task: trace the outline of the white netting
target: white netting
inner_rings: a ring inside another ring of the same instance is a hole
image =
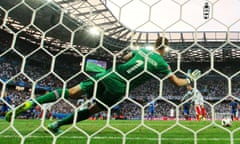
[[[224,118],[231,118],[231,113],[215,113],[215,119],[220,120]]]
[[[0,76],[1,96],[0,103],[1,108],[0,144],[2,138],[4,143],[68,143],[107,143],[176,143],[180,141],[184,143],[238,143],[235,135],[239,134],[239,127],[230,129],[222,127],[219,121],[224,117],[230,117],[229,103],[232,99],[239,101],[240,90],[239,75],[240,71],[239,62],[240,58],[239,37],[239,24],[240,18],[238,12],[240,1],[233,0],[226,2],[218,0],[201,1],[189,0],[182,1],[172,0],[131,0],[120,2],[116,0],[28,0],[0,0]],[[159,35],[169,38],[171,50],[166,58],[176,76],[183,77],[188,69],[200,69],[203,73],[199,79],[193,82],[194,87],[199,89],[204,95],[204,104],[207,114],[206,121],[202,122],[195,121],[195,112],[193,107],[190,112],[191,123],[186,123],[182,108],[189,100],[182,102],[181,99],[187,89],[174,86],[166,77],[154,75],[146,69],[129,80],[117,73],[126,83],[127,89],[125,97],[110,108],[96,98],[97,84],[95,86],[93,99],[105,106],[108,110],[90,117],[91,121],[76,123],[76,116],[73,125],[63,128],[64,132],[59,135],[55,135],[45,128],[50,119],[58,119],[64,117],[71,112],[77,113],[79,108],[87,107],[91,101],[66,99],[62,98],[48,105],[39,105],[8,123],[4,121],[4,112],[13,109],[15,114],[15,109],[20,107],[27,100],[32,99],[48,91],[58,88],[70,88],[95,74],[87,71],[84,66],[87,62],[94,62],[107,69],[113,66],[113,74],[117,64],[123,63],[122,56],[133,49],[137,49],[141,46],[151,49],[153,43]],[[129,84],[143,73],[148,73],[153,79],[129,92]],[[150,105],[154,105],[155,113],[151,114]],[[20,119],[31,119],[25,121]]]

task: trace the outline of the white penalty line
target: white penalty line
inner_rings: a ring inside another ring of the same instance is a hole
[[[159,140],[164,141],[194,141],[194,138],[162,138]],[[202,141],[230,141],[230,138],[197,138],[197,140]],[[136,138],[132,137],[127,137],[126,140],[138,140],[145,141],[143,140],[152,141],[157,141],[160,139],[158,138],[146,138],[134,137]],[[92,139],[97,139],[101,140],[106,139],[117,140],[121,140],[124,138],[122,137],[106,137],[94,136],[96,137],[92,137]],[[88,137],[78,136],[62,136],[57,139],[85,139]],[[52,136],[30,136],[27,138],[52,138]],[[0,137],[7,138],[14,138],[12,137],[16,138],[15,136],[9,135],[0,135]],[[236,138],[233,140],[240,140],[240,138]]]

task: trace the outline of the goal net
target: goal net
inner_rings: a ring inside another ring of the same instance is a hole
[[[82,143],[90,144],[101,143],[131,144],[140,143],[156,143],[160,144],[173,143],[183,143],[205,144],[222,143],[240,143],[238,115],[240,90],[240,69],[239,65],[240,57],[240,35],[239,31],[240,19],[239,7],[240,1],[234,0],[223,1],[217,0],[126,0],[122,1],[114,0],[0,0],[0,86],[1,90],[0,105],[0,144],[18,144],[43,143],[60,144],[69,143],[73,144]],[[203,73],[198,79],[193,81],[192,85],[201,92],[204,98],[204,106],[207,113],[201,120],[196,120],[196,112],[191,98],[185,100],[181,99],[187,92],[186,87],[177,87],[169,80],[169,76],[157,75],[149,72],[146,63],[143,71],[129,80],[116,72],[116,66],[124,63],[123,56],[131,51],[138,50],[143,47],[149,50],[153,50],[155,40],[161,36],[168,38],[170,51],[164,58],[171,67],[172,72],[180,78],[185,78],[188,69],[199,69]],[[21,107],[28,100],[33,100],[42,95],[59,88],[68,89],[87,79],[92,79],[95,84],[93,95],[90,99],[85,95],[79,99],[65,99],[63,95],[55,102],[46,104],[40,104],[12,119],[9,123],[5,121],[6,112],[13,111],[13,118],[16,114],[16,109]],[[122,99],[110,107],[96,97],[99,80],[94,80],[93,75],[107,70],[116,73],[126,84],[126,92]],[[78,110],[85,109],[95,103],[101,103],[106,110],[91,116],[88,120],[77,123],[75,116],[73,124],[62,127],[63,133],[56,135],[47,129],[48,124],[66,117],[71,113],[77,114]],[[130,91],[130,85],[136,79],[141,78],[142,73],[147,74],[152,78]],[[232,128],[221,127],[221,119],[225,117],[231,117],[233,112],[235,115]],[[94,70],[90,67],[94,65]]]
[[[231,118],[231,113],[215,113],[215,119],[218,120],[222,120],[224,118]]]

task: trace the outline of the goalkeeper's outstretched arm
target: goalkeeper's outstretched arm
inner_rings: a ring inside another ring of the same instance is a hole
[[[173,74],[168,78],[177,86],[186,86],[186,85],[191,83],[191,81],[187,78],[185,79],[179,78],[175,75]]]
[[[201,75],[201,71],[197,69],[195,70],[191,73],[190,73],[189,69],[187,74],[186,77],[188,78],[182,79],[184,78],[179,78],[174,74],[173,74],[169,77],[170,79],[175,85],[180,86],[185,86],[189,84],[194,80],[192,79],[196,79]]]

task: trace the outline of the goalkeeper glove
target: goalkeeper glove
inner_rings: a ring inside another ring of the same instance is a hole
[[[194,79],[198,79],[200,77],[201,73],[201,71],[197,69],[195,69],[192,73],[190,69],[188,69],[187,75],[186,75],[188,83],[189,85]]]

